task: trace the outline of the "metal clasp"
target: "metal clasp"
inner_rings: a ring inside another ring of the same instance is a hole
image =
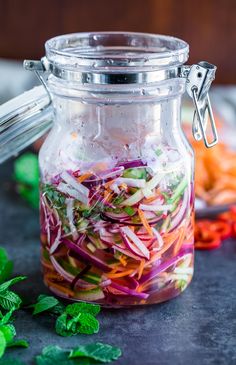
[[[48,95],[49,99],[49,104],[52,102],[51,95],[46,81],[43,76],[44,75],[48,73],[49,73],[49,65],[46,57],[44,57],[40,60],[24,60],[23,66],[26,70],[33,71],[34,71],[36,75],[39,80],[43,85]]]
[[[180,76],[186,77],[186,90],[188,94],[193,100],[195,106],[195,110],[193,118],[193,125],[192,129],[194,138],[199,141],[203,138],[205,146],[209,148],[215,145],[218,141],[218,137],[214,118],[208,93],[212,82],[215,78],[216,66],[204,61],[203,61],[193,65],[189,68],[185,67],[181,72]],[[207,126],[208,116],[209,116],[213,138],[213,140],[209,142],[206,134],[206,130]]]

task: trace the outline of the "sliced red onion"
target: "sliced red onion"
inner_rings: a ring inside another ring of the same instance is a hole
[[[125,168],[123,169],[128,169],[133,168],[144,167],[148,165],[145,163],[140,159],[138,160],[134,160],[122,162],[119,163],[119,166],[123,166]]]
[[[67,184],[60,182],[58,186],[57,187],[58,190],[63,193],[75,199],[80,201],[86,205],[88,205],[88,199],[85,195],[80,193],[80,192],[75,189],[68,186]]]
[[[135,278],[131,276],[127,276],[125,279],[127,282],[128,280],[129,288],[130,288],[134,290],[135,290],[139,287],[139,283]]]
[[[74,280],[74,276],[66,271],[57,261],[52,255],[50,258],[52,264],[55,269],[64,279],[70,283]]]
[[[134,260],[138,261],[142,260],[140,259],[144,257],[140,256],[136,256],[138,255],[132,253],[129,249],[124,248],[120,245],[113,245],[113,248],[118,251],[129,257],[133,258]]]
[[[147,274],[143,275],[139,281],[139,284],[143,284],[153,279],[162,272],[166,271],[167,269],[175,264],[179,261],[183,259],[183,257],[187,255],[192,254],[192,249],[190,250],[181,250],[177,256],[173,257],[170,259],[163,262],[157,266],[150,269],[150,270]]]
[[[133,250],[142,254],[145,258],[149,259],[150,257],[150,253],[148,249],[147,248],[133,231],[128,227],[121,227],[120,230],[123,234],[122,235],[123,239],[125,235],[131,239],[134,244],[134,245],[129,241],[127,240],[127,244],[129,242],[129,247],[133,248],[131,249]],[[135,245],[136,247],[133,246]],[[138,248],[138,252],[137,250]]]
[[[129,218],[129,215],[125,213],[118,213],[106,212],[102,212],[100,215],[102,219],[106,220],[107,221],[111,221],[109,222],[115,223],[119,222],[120,223],[124,221]]]
[[[76,244],[71,241],[67,239],[63,239],[63,242],[68,248],[79,256],[81,260],[87,262],[85,263],[90,263],[99,269],[105,272],[109,272],[113,269],[110,267],[103,261],[96,256],[93,255],[85,249],[80,246],[84,240],[85,239],[85,235],[83,235],[79,240],[77,244]]]
[[[67,198],[65,202],[66,204],[67,216],[72,236],[74,240],[77,240],[79,236],[78,232],[75,226],[73,220],[74,222],[74,216],[73,212],[74,204],[74,200],[70,198]]]
[[[111,284],[111,280],[110,279],[106,279],[100,283],[99,286],[102,288],[109,286]]]
[[[61,242],[61,223],[60,221],[57,234],[55,239],[53,243],[50,247],[50,251],[49,249],[50,254],[52,254],[56,251],[58,247]]]
[[[138,292],[134,290],[124,286],[118,284],[112,281],[111,285],[110,286],[115,289],[119,291],[128,295],[134,296],[138,298],[145,299],[147,299],[149,296],[149,294]]]
[[[189,198],[188,191],[189,190],[185,189],[182,202],[181,207],[179,211],[172,220],[170,225],[169,232],[173,231],[175,228],[179,226],[182,221],[183,220],[188,208],[189,202]]]
[[[124,243],[126,247],[129,251],[135,255],[140,258],[146,258],[147,260],[147,257],[132,243],[130,241],[127,237],[126,234],[124,234],[121,230],[121,235]]]
[[[89,189],[78,181],[78,180],[68,173],[69,172],[63,171],[61,175],[61,178],[68,184],[76,190],[83,195],[85,195],[87,198],[89,195]]]
[[[118,167],[108,170],[98,173],[95,175],[86,180],[84,180],[83,184],[87,186],[93,186],[98,184],[101,182],[105,183],[103,182],[108,181],[113,179],[111,178],[121,175],[124,169],[121,165],[120,167]]]

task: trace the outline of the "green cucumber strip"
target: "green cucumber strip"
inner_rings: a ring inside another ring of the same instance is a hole
[[[131,207],[130,206],[126,206],[125,208],[124,206],[124,211],[130,216],[134,215],[135,214],[135,210]]]
[[[127,178],[140,179],[145,179],[145,181],[147,177],[146,170],[145,168],[135,168],[131,169],[128,169],[124,171],[123,176],[123,177]]]
[[[187,185],[188,181],[185,179],[183,179],[178,185],[174,192],[174,193],[171,198],[167,201],[168,204],[172,204],[176,202],[177,199],[181,196],[185,189]]]

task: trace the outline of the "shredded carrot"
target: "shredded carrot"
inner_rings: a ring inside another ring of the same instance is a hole
[[[147,231],[150,235],[151,236],[153,237],[153,233],[151,228],[142,210],[138,209],[138,213],[141,221],[142,221],[143,225],[146,229]]]
[[[142,201],[145,203],[150,203],[156,200],[157,198],[156,194],[155,196],[147,198],[146,198]]]
[[[179,251],[179,250],[183,243],[186,233],[186,227],[181,227],[179,230],[179,237],[177,243],[175,244],[174,251],[174,255],[176,255]]]
[[[104,197],[106,200],[106,202],[112,201],[111,200],[114,194],[110,191],[110,192],[107,190],[105,190],[104,193]]]
[[[79,136],[78,135],[76,132],[72,132],[71,135],[72,138],[75,139]]]
[[[80,182],[80,183],[89,178],[92,174],[91,172],[88,172],[84,174],[77,178],[78,182]]]
[[[127,263],[126,259],[123,255],[119,257],[119,260],[124,267],[125,265],[126,267]]]
[[[113,184],[115,180],[114,179],[110,181],[109,181],[104,184],[104,187],[107,189]]]
[[[109,273],[108,272],[107,277],[112,279],[113,278],[118,278],[129,275],[133,273],[133,270],[128,270],[124,271],[117,273],[112,274],[114,273]]]
[[[146,260],[142,259],[139,266],[138,271],[138,281],[140,279],[143,273],[143,272],[145,265],[145,261]]]

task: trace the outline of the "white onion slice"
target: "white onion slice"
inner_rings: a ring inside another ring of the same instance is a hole
[[[167,211],[172,209],[172,205],[171,204],[167,205],[162,205],[156,204],[150,205],[140,204],[139,207],[141,210],[152,211]]]
[[[161,249],[162,248],[164,244],[163,239],[159,232],[153,227],[152,226],[152,231],[153,233],[157,239],[159,247],[157,248]]]
[[[78,183],[77,179],[70,175],[68,172],[64,171],[61,174],[61,178],[72,187],[79,192],[87,197],[89,196],[89,189],[85,186],[79,182]]]
[[[133,242],[136,246],[147,259],[151,258],[150,257],[150,253],[148,249],[147,248],[137,236],[129,227],[121,227],[122,232],[126,234]]]
[[[58,186],[57,185],[57,190],[58,190],[63,193],[69,195],[71,197],[80,201],[86,205],[88,205],[88,198],[84,195],[82,194],[78,191],[73,188],[69,187],[67,184],[60,182]]]

